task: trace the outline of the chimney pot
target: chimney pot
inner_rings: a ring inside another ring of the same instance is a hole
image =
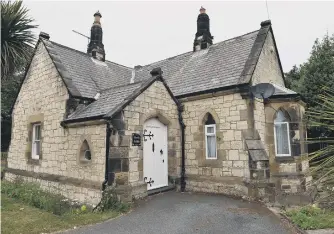
[[[44,32],[40,32],[39,37],[39,38],[43,38],[44,39],[49,40],[50,38],[49,34]]]
[[[271,25],[271,20],[265,20],[267,21],[262,21],[260,25],[262,26],[260,27],[263,27]]]
[[[160,67],[159,67],[152,69],[153,70],[149,73],[153,76],[163,75],[161,74],[163,73]]]

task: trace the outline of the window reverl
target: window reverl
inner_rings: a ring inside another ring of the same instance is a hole
[[[285,115],[283,111],[279,110],[274,121],[274,128],[275,148],[276,156],[291,156],[290,136],[289,131],[289,120]]]
[[[33,128],[32,143],[32,159],[39,159],[41,147],[41,124],[39,123],[35,123],[37,124],[33,124]]]

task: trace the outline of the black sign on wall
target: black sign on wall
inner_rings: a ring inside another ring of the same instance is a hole
[[[134,133],[132,135],[132,146],[141,146],[141,138],[140,134]]]

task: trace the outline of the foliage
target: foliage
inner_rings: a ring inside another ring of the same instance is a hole
[[[295,65],[289,72],[285,74],[286,83],[288,88],[292,89],[300,93],[304,98],[309,107],[317,107],[317,103],[314,99],[321,92],[321,88],[325,86],[333,90],[334,88],[334,34],[330,36],[326,34],[320,42],[317,38],[314,44],[311,52],[310,57],[306,62],[298,67]]]
[[[307,207],[303,207],[300,209],[295,209],[287,212],[287,214],[295,224],[296,224],[303,229],[317,229],[330,228],[334,228],[334,213],[333,211],[323,210],[319,208],[312,206],[305,206]]]
[[[97,223],[113,218],[119,215],[119,213],[114,211],[102,212],[69,212],[59,216],[37,208],[24,204],[16,199],[11,198],[4,194],[1,195],[1,229],[2,233],[11,234],[23,233],[27,234],[44,233],[51,233],[85,225]]]
[[[313,176],[313,183],[322,191],[320,201],[325,202],[328,207],[334,208],[334,137],[321,137],[317,139],[310,139],[308,143],[325,143],[327,146],[319,150],[310,153],[311,168],[310,172]],[[315,101],[319,106],[311,108],[306,113],[309,118],[308,125],[313,128],[321,129],[322,132],[334,132],[334,92],[327,88],[323,88],[322,91],[323,93],[318,96]]]
[[[102,198],[100,202],[94,209],[98,211],[114,210],[120,212],[126,212],[129,210],[130,206],[128,203],[125,203],[121,202],[117,194],[116,193],[115,188],[111,186],[109,186],[104,190],[102,194]]]
[[[14,183],[3,181],[1,187],[1,192],[9,197],[17,199],[27,204],[46,211],[52,212],[53,214],[60,215],[70,211],[72,208],[71,204],[63,196],[43,191],[37,184],[30,183],[26,183],[19,181],[15,181]]]
[[[31,30],[37,28],[37,26],[33,24],[34,20],[27,15],[29,10],[22,5],[22,1],[1,1],[1,81],[9,77],[15,72],[19,72],[24,70],[25,65],[30,58],[33,46],[36,40],[36,37]]]

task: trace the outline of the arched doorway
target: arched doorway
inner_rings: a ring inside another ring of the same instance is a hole
[[[147,184],[147,189],[150,190],[162,187],[168,186],[168,163],[167,130],[167,126],[162,123],[156,118],[152,118],[144,122],[143,137],[143,160],[144,180]]]

